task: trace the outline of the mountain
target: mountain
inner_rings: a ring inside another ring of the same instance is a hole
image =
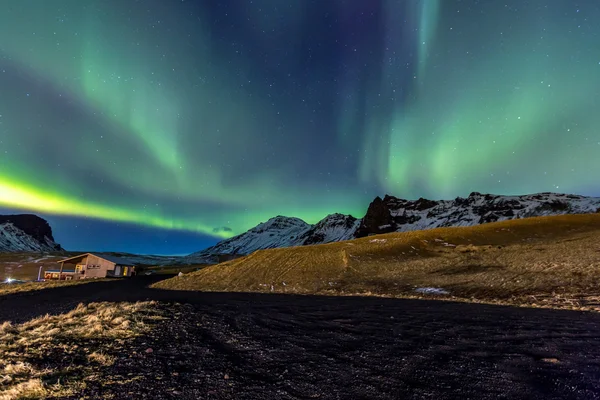
[[[421,198],[417,200],[407,200],[387,195],[383,198],[378,197],[370,204],[364,217],[360,219],[341,214],[332,214],[312,226],[298,218],[278,216],[258,225],[244,233],[223,241],[212,247],[192,254],[188,257],[215,263],[224,255],[230,256],[250,254],[256,250],[327,243],[384,233],[409,231],[454,226],[470,226],[497,221],[538,216],[600,212],[600,198],[595,198],[569,194],[543,193],[519,196],[502,196],[473,192],[466,198],[459,197],[453,200],[430,200]]]
[[[329,215],[314,225],[298,238],[296,245],[305,245],[320,244],[340,241],[353,239],[355,231],[357,230],[361,221],[353,216],[336,213]]]
[[[219,255],[244,255],[262,249],[297,246],[338,241],[352,239],[361,221],[349,215],[333,214],[326,217],[313,226],[298,218],[281,216],[274,217],[242,234],[220,242],[216,245],[207,249],[192,254],[187,257],[198,259],[205,259],[214,263]]]
[[[518,196],[502,196],[473,192],[466,198],[459,197],[453,200],[446,200],[434,201],[421,198],[415,201],[406,200],[387,195],[382,200],[379,196],[371,203],[355,235],[357,237],[362,237],[374,234],[430,229],[439,227],[462,226],[471,226],[491,222],[520,218],[565,214],[593,213],[600,209],[600,198],[595,198],[568,194],[546,193]]]
[[[54,241],[51,228],[47,221],[35,215],[29,214],[22,214],[18,215],[0,215],[0,251],[5,252],[47,252],[62,251],[61,246]]]

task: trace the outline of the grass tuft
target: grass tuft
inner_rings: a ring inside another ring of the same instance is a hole
[[[107,353],[101,352],[94,352],[90,354],[87,357],[89,361],[94,362],[103,366],[112,366],[115,360],[115,357],[105,354]]]
[[[37,378],[33,378],[16,384],[5,390],[0,390],[0,400],[29,399],[38,399],[47,397],[52,393],[48,390],[47,390],[41,379]]]

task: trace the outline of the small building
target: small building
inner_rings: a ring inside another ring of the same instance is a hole
[[[117,277],[128,277],[135,274],[135,265],[131,262],[122,258],[110,255],[101,255],[89,253],[79,255],[58,261],[60,265],[59,269],[46,270],[44,274],[44,279],[72,280],[94,278]]]

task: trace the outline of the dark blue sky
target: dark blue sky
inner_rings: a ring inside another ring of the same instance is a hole
[[[219,240],[211,236],[185,231],[158,229],[140,225],[77,217],[67,217],[35,212],[35,214],[47,220],[51,225],[55,240],[65,248],[70,251],[120,251],[138,254],[173,255],[186,255],[190,253],[211,246]],[[0,208],[0,214],[9,214],[18,213],[19,210]]]

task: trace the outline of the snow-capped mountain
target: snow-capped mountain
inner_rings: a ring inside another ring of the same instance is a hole
[[[204,258],[208,259],[218,255],[243,255],[251,253],[257,250],[264,249],[326,243],[343,240],[352,239],[360,221],[352,216],[337,214],[333,214],[326,217],[313,226],[298,218],[279,216],[270,219],[266,222],[262,223],[242,234],[220,242],[214,246],[199,252],[192,254],[188,257],[200,259]]]
[[[216,263],[218,255],[244,255],[262,249],[327,243],[382,233],[410,231],[452,226],[469,226],[510,219],[549,215],[588,213],[600,212],[600,198],[566,194],[546,193],[518,196],[502,196],[473,192],[466,198],[459,197],[453,200],[442,200],[436,201],[421,198],[417,200],[406,200],[387,195],[383,198],[377,197],[369,206],[365,217],[360,220],[348,215],[334,214],[328,216],[314,225],[310,225],[298,218],[278,216],[258,225],[247,232],[223,241],[212,247],[188,256]]]
[[[225,254],[231,255],[242,254],[248,254],[256,250],[280,247],[287,247],[295,245],[298,237],[310,229],[311,225],[298,218],[291,218],[282,216],[278,216],[267,220],[269,221],[260,224],[246,232],[237,236],[222,241],[214,246],[207,249],[190,255],[190,257],[196,257]]]
[[[321,244],[333,242],[353,239],[355,231],[358,229],[361,221],[353,216],[336,213],[329,215],[314,225],[298,238],[296,245],[302,245]]]
[[[502,196],[473,192],[466,198],[457,198],[453,200],[446,200],[434,201],[421,198],[415,201],[406,200],[387,195],[382,199],[378,197],[372,202],[355,235],[361,237],[373,234],[430,229],[438,227],[461,226],[469,226],[510,219],[549,215],[588,213],[597,212],[600,208],[600,198],[596,198],[566,194],[546,193],[518,196]]]
[[[51,228],[47,221],[35,215],[27,214],[22,214],[18,215],[0,215],[0,251],[5,252],[47,252],[62,251],[61,246],[54,241]]]

